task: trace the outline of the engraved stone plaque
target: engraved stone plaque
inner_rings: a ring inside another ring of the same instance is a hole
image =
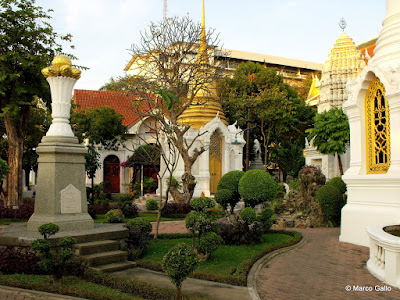
[[[61,191],[61,214],[63,214],[82,213],[81,204],[81,191],[80,191],[75,187],[71,184],[69,184],[66,188]]]

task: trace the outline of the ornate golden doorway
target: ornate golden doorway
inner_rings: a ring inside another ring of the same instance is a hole
[[[215,131],[210,137],[209,158],[210,185],[210,193],[214,194],[217,190],[217,185],[221,177],[222,169],[222,140],[219,134]]]

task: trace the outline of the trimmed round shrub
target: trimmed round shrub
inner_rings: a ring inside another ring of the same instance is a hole
[[[122,223],[125,217],[121,209],[113,209],[109,211],[105,214],[106,221],[110,223]]]
[[[150,211],[154,211],[158,209],[158,202],[156,200],[152,199],[148,199],[146,202],[146,209]]]
[[[185,221],[185,225],[189,232],[190,232],[194,235],[197,231],[200,237],[205,232],[213,231],[217,231],[217,226],[215,222],[209,218],[208,218],[206,214],[202,212],[192,211],[186,217]]]
[[[228,206],[232,202],[233,196],[234,195],[232,191],[228,189],[219,189],[215,195],[215,199],[218,204],[219,204],[226,210]]]
[[[128,221],[125,226],[129,231],[129,235],[127,239],[128,254],[130,261],[138,258],[144,253],[148,246],[148,244],[151,238],[150,234],[152,230],[152,226],[150,222],[146,219],[139,217]]]
[[[210,198],[206,197],[201,197],[193,199],[192,199],[190,203],[192,208],[196,211],[199,212],[204,212],[208,211],[208,209],[214,208],[216,205],[215,201]]]
[[[231,207],[231,212],[233,212],[235,205],[240,201],[239,186],[239,182],[242,177],[245,173],[244,171],[230,171],[222,176],[217,186],[217,191],[219,192],[220,190],[227,189],[231,191],[232,192],[232,196],[228,202],[228,203]],[[224,204],[220,203],[218,203],[222,205]]]
[[[326,183],[329,185],[331,185],[337,188],[340,192],[342,194],[346,193],[347,189],[347,185],[346,184],[342,179],[341,177],[335,177],[331,179]]]
[[[265,208],[261,213],[259,216],[257,216],[256,220],[261,223],[264,228],[265,231],[269,230],[273,223],[273,219],[274,213],[270,208]]]
[[[256,219],[256,213],[254,209],[250,207],[246,207],[240,211],[240,217],[246,224],[250,224],[254,222]]]
[[[60,229],[58,225],[53,223],[42,224],[38,229],[38,232],[45,238],[43,239],[47,239],[51,236],[57,233],[59,230]]]
[[[342,195],[338,189],[332,185],[323,185],[316,193],[316,199],[320,205],[325,216],[327,220],[331,222],[335,226],[340,224],[341,210],[344,205],[344,201]]]
[[[198,250],[200,253],[208,257],[210,257],[213,252],[218,249],[218,248],[223,242],[223,240],[217,233],[213,232],[206,232],[200,239]]]
[[[246,205],[254,208],[257,205],[267,201],[271,201],[276,198],[277,192],[277,184],[273,178],[266,172],[261,170],[255,169],[246,172],[239,181],[239,193],[242,199]]]
[[[163,268],[172,282],[176,285],[177,289],[177,298],[175,299],[180,299],[180,295],[181,287],[182,283],[190,273],[192,273],[197,266],[198,262],[198,257],[193,248],[184,243],[180,243],[175,246],[164,256],[162,264]]]
[[[118,194],[115,199],[119,204],[132,204],[134,199],[134,197],[130,194]]]

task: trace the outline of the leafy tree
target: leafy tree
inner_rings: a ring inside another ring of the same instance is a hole
[[[340,155],[346,152],[348,143],[350,139],[350,130],[347,116],[341,108],[333,108],[328,111],[317,114],[314,118],[314,128],[309,131],[308,138],[311,142],[313,138],[313,144],[319,152],[326,154],[337,155],[338,163],[341,177],[343,174],[343,170]]]
[[[120,144],[126,139],[125,136],[126,126],[122,125],[123,116],[117,113],[112,108],[105,106],[101,106],[103,107],[77,111],[76,109],[71,111],[71,123],[72,129],[80,142],[87,140],[88,142],[88,152],[85,157],[86,161],[85,167],[88,176],[92,182],[91,202],[93,202],[93,193],[95,173],[101,165],[99,161],[100,156],[95,147],[103,147],[108,150],[113,149],[117,149]]]
[[[305,130],[311,126],[311,122],[314,112],[310,107],[306,106],[304,100],[300,99],[295,91],[287,84],[283,82],[283,77],[277,74],[276,68],[267,68],[259,64],[251,62],[246,62],[239,65],[234,74],[233,78],[227,78],[220,82],[219,88],[219,92],[223,101],[223,107],[225,113],[231,122],[237,120],[239,126],[244,127],[248,119],[252,120],[251,132],[253,136],[261,139],[264,150],[264,165],[268,164],[270,157],[269,153],[272,148],[277,146],[284,148],[295,143],[303,143],[305,136]],[[297,157],[301,161],[301,156]],[[283,164],[279,166],[283,169]]]
[[[137,64],[133,63],[134,71],[137,75],[131,77],[127,86],[132,99],[135,112],[144,120],[150,117],[156,120],[153,130],[161,134],[169,145],[164,151],[168,153],[173,146],[182,159],[184,166],[184,172],[181,178],[182,182],[182,191],[170,183],[169,190],[176,202],[189,202],[192,197],[196,184],[191,168],[198,158],[206,149],[202,146],[196,146],[199,136],[205,133],[199,133],[188,140],[187,133],[191,126],[180,124],[179,118],[182,114],[192,103],[198,94],[212,95],[215,81],[222,76],[222,66],[213,64],[213,57],[219,43],[218,36],[215,36],[213,30],[204,31],[200,23],[195,23],[189,17],[183,18],[171,18],[161,23],[153,23],[141,33],[140,43],[132,46],[132,56],[139,60]],[[205,104],[200,100],[195,104]],[[124,82],[124,77],[118,80]],[[200,47],[198,42],[201,35]],[[206,45],[213,45],[211,48]],[[146,63],[141,63],[142,59]]]
[[[10,170],[7,180],[7,189],[8,193],[6,205],[10,206],[22,204],[22,164],[23,146],[29,119],[29,115],[34,96],[38,96],[46,100],[50,99],[48,85],[40,70],[49,65],[55,53],[61,51],[61,47],[56,42],[58,37],[49,23],[45,22],[51,17],[40,7],[35,5],[35,0],[0,0],[0,106],[4,120],[8,142],[8,162]],[[67,35],[63,38],[69,41],[71,36]]]

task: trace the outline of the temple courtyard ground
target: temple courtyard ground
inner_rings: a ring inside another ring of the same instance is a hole
[[[250,277],[252,289],[237,287],[194,279],[188,279],[183,284],[183,291],[200,295],[210,299],[235,299],[239,300],[254,299],[380,299],[400,299],[400,290],[384,284],[371,275],[366,268],[366,262],[369,256],[369,249],[367,248],[339,242],[340,228],[318,228],[314,229],[299,229],[305,239],[289,251],[282,250],[259,262],[258,271],[254,272]],[[62,296],[5,287],[0,287],[0,299],[18,300],[49,299],[79,299],[71,297]],[[173,286],[163,274],[138,269],[122,271],[114,275],[145,280],[154,283],[158,282],[162,285]],[[160,227],[160,233],[187,232],[183,221],[162,223]]]

